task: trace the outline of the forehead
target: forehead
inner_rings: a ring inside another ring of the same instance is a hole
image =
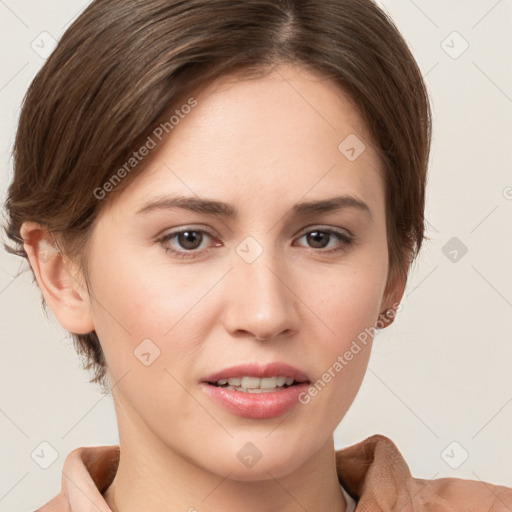
[[[159,142],[157,150],[148,158],[144,169],[122,193],[123,203],[138,202],[155,192],[168,192],[205,197],[218,197],[230,202],[244,201],[247,206],[263,206],[262,196],[293,203],[305,196],[325,195],[334,191],[350,193],[368,202],[379,202],[383,186],[383,169],[368,129],[352,102],[339,86],[325,76],[297,66],[281,65],[265,76],[249,79],[235,75],[226,75],[190,94],[198,103],[193,109],[181,110],[178,102],[160,119],[165,123],[178,109],[179,119],[170,133]]]

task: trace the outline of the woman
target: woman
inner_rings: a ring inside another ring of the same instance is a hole
[[[405,461],[389,438],[377,435],[339,452],[334,451],[333,433],[355,398],[365,373],[375,331],[392,323],[401,300],[409,268],[423,241],[425,179],[430,145],[430,111],[424,83],[412,55],[391,21],[369,0],[292,1],[160,0],[95,0],[71,26],[30,87],[22,110],[15,145],[15,176],[9,191],[7,234],[30,264],[45,300],[95,372],[94,381],[111,390],[117,414],[120,446],[79,448],[66,457],[60,495],[39,510],[131,512],[137,510],[313,510],[317,511],[424,510],[509,510],[512,505],[511,489],[457,479],[423,480],[412,478]]]

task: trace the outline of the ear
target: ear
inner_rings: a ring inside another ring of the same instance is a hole
[[[380,330],[392,324],[399,308],[404,292],[406,284],[406,274],[402,275],[392,276],[386,287],[381,305],[381,310],[376,324]]]
[[[77,276],[73,275],[71,268],[71,264],[59,250],[52,235],[40,224],[33,222],[24,222],[20,230],[20,235],[24,242],[24,248],[37,281],[45,300],[59,322],[67,331],[77,334],[87,334],[94,330],[94,326],[91,313],[89,293]]]

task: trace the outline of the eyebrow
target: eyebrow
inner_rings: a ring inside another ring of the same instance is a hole
[[[137,215],[142,214],[146,214],[154,210],[169,209],[183,209],[197,213],[217,216],[225,218],[236,218],[238,215],[238,210],[233,206],[224,202],[204,198],[180,196],[170,197],[167,196],[163,197],[159,197],[146,203],[141,209],[137,211]],[[326,199],[313,201],[301,202],[295,204],[288,215],[297,217],[334,211],[349,208],[354,208],[367,213],[371,216],[371,211],[368,205],[363,201],[351,195],[339,195]]]

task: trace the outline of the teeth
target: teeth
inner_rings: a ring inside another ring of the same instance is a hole
[[[232,377],[228,379],[219,379],[215,384],[219,386],[224,386],[229,389],[235,389],[248,392],[266,392],[274,390],[277,388],[281,388],[285,385],[290,386],[294,383],[294,379],[289,377],[279,376],[261,378],[250,376],[244,376],[240,377]]]
[[[254,389],[262,387],[260,385],[261,379],[256,377],[242,377],[241,380],[241,387],[248,389]]]
[[[260,385],[259,387],[263,389],[274,388],[276,387],[277,377],[270,377],[268,378],[261,378],[260,381]]]
[[[277,390],[277,388],[265,388],[267,389],[259,388],[255,388],[251,389],[251,388],[236,387],[230,388],[232,387],[228,387],[228,389],[233,389],[239,391],[251,393],[268,393],[273,392]]]

